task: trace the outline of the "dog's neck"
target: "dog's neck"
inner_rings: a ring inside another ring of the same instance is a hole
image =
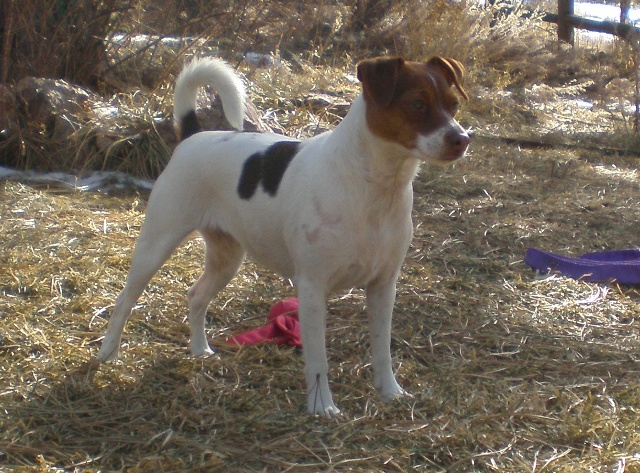
[[[386,140],[375,135],[370,129],[366,120],[366,103],[362,95],[359,95],[352,104],[349,112],[333,132],[335,142],[339,142],[342,147],[341,156],[348,160],[348,164],[357,172],[364,173],[367,182],[387,191],[400,190],[411,184],[419,168],[419,160],[414,157],[410,150],[397,143]]]

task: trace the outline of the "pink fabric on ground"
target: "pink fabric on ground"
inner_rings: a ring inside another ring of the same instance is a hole
[[[227,343],[239,345],[251,345],[263,342],[279,344],[286,344],[292,346],[301,347],[302,345],[298,315],[298,299],[294,297],[277,302],[271,309],[268,316],[268,321],[265,326],[239,334],[227,339]]]

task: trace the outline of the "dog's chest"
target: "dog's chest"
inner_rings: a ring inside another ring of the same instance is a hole
[[[361,202],[357,206],[347,201],[333,201],[316,197],[312,199],[305,216],[300,220],[299,227],[292,242],[294,248],[292,252],[297,272],[304,271],[318,275],[320,279],[328,280],[329,289],[340,289],[365,285],[382,274],[392,273],[400,266],[409,244],[412,233],[412,224],[410,216],[411,204],[410,188],[409,195],[405,194],[399,202],[392,206],[376,208],[376,203]]]
[[[372,280],[384,274],[389,274],[398,269],[403,260],[410,242],[412,231],[412,225],[408,215],[406,218],[385,222],[379,226],[368,224],[366,233],[359,235],[351,245],[347,245],[348,251],[341,255],[335,272],[332,276],[332,284],[336,289],[366,285]]]

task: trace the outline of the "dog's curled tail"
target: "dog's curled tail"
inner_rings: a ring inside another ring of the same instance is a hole
[[[209,57],[194,60],[184,68],[177,78],[174,95],[174,119],[178,127],[181,141],[202,130],[196,116],[196,100],[198,89],[204,86],[211,86],[220,96],[226,118],[235,129],[242,130],[246,104],[246,91],[242,81],[233,68],[221,59]]]

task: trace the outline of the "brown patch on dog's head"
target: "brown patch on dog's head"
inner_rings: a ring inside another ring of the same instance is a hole
[[[357,67],[357,75],[358,79],[363,85],[364,94],[368,99],[374,101],[379,107],[386,107],[393,101],[399,72],[405,61],[399,57],[381,57],[360,62]]]
[[[436,56],[425,62],[406,61],[398,57],[382,57],[362,61],[358,65],[358,78],[362,83],[364,97],[366,105],[366,118],[369,129],[375,135],[397,143],[412,151],[418,147],[418,138],[429,136],[440,130],[457,127],[460,135],[467,141],[468,137],[454,120],[459,101],[454,89],[467,100],[468,96],[463,87],[464,69],[461,63],[454,59]]]
[[[460,62],[454,59],[436,56],[427,61],[427,64],[439,70],[447,79],[450,86],[455,86],[459,92],[461,96],[468,100],[469,98],[463,87],[464,75],[465,72],[464,67]]]

